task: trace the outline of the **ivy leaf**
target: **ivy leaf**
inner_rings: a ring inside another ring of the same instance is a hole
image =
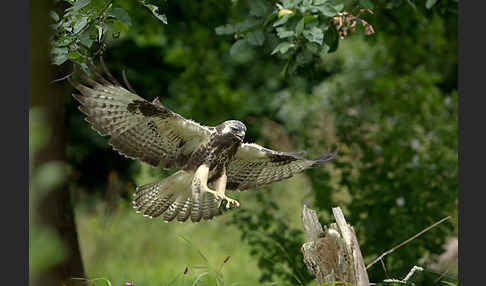
[[[230,50],[230,54],[231,56],[235,56],[237,53],[243,49],[248,46],[248,42],[246,38],[245,38],[237,41],[233,44]]]
[[[427,9],[431,9],[437,2],[437,0],[427,0],[425,6]]]
[[[80,39],[80,43],[86,47],[89,48],[93,45],[91,44],[95,41],[92,39],[91,39],[89,31],[85,31],[87,32],[82,33],[79,38]]]
[[[286,53],[288,50],[295,47],[295,44],[288,42],[282,42],[272,51],[272,55],[278,52],[280,52],[282,54]]]
[[[78,62],[84,59],[83,58],[83,57],[79,51],[73,50],[71,51],[69,51],[68,55],[67,55],[69,59],[74,61]]]
[[[114,17],[119,20],[124,24],[128,26],[128,27],[131,26],[131,20],[129,15],[123,8],[119,7],[115,7],[108,10],[108,15]]]
[[[371,0],[359,0],[359,2],[360,6],[364,8],[365,9],[373,9],[374,7],[374,6]]]
[[[56,22],[58,22],[60,18],[59,18],[58,14],[54,11],[50,11],[49,14],[50,17]]]
[[[262,31],[260,30],[256,30],[258,31],[253,31],[249,33],[248,34],[246,38],[247,38],[248,42],[249,43],[256,46],[260,46],[264,43],[265,37]]]
[[[73,33],[76,34],[82,30],[88,23],[88,18],[86,15],[85,17],[81,17],[79,21],[76,22],[73,28]]]
[[[56,65],[60,65],[64,63],[68,58],[69,49],[66,47],[56,47],[55,49],[54,47],[51,53],[51,59],[52,63]]]
[[[331,53],[337,50],[339,42],[339,36],[337,31],[334,25],[331,25],[327,30],[325,34],[324,35],[324,41],[329,47],[328,53]]]
[[[310,42],[314,42],[320,44],[318,45],[322,45],[324,37],[324,34],[322,30],[316,27],[313,27],[313,28],[309,30],[305,30],[303,33],[303,36]]]
[[[77,11],[81,9],[87,5],[92,1],[90,0],[77,0],[72,7],[71,7],[73,11]]]

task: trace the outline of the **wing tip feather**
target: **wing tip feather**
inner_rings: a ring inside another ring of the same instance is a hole
[[[313,160],[314,162],[314,164],[320,164],[331,160],[338,154],[339,150],[339,146],[337,146],[335,150],[332,152],[327,152],[324,154],[320,156]]]

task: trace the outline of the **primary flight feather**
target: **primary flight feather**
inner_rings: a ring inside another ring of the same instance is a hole
[[[121,86],[111,74],[102,61],[103,68],[110,81],[106,79],[90,65],[90,69],[94,79],[81,72],[82,77],[87,85],[71,80],[71,84],[83,95],[73,94],[73,97],[81,103],[80,110],[87,115],[86,119],[100,135],[110,135],[109,144],[121,154],[127,157],[140,160],[155,167],[171,168],[175,167],[181,170],[161,181],[137,187],[132,206],[138,211],[149,217],[162,217],[165,222],[175,220],[183,222],[190,218],[192,222],[198,222],[202,219],[207,220],[221,214],[220,205],[225,199],[227,209],[231,206],[239,207],[239,202],[226,196],[225,190],[242,190],[259,187],[277,181],[288,178],[306,169],[316,166],[333,158],[337,152],[327,153],[313,160],[302,158],[303,152],[295,153],[274,151],[253,143],[243,143],[246,127],[241,121],[229,120],[213,127],[203,125],[185,118],[162,105],[158,99],[151,102],[145,100],[132,91]]]

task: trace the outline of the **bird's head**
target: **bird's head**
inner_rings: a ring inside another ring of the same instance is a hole
[[[223,135],[232,135],[239,139],[241,142],[244,139],[246,130],[247,130],[246,126],[240,121],[236,120],[229,120],[222,123],[223,127],[222,132]]]

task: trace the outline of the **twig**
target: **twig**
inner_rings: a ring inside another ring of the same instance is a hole
[[[426,232],[445,221],[450,219],[452,217],[448,216],[444,218],[424,229],[418,233],[406,240],[389,250],[385,252],[378,257],[372,262],[366,266],[366,269],[370,268],[373,265],[383,258],[385,256],[393,252],[400,247],[415,239],[416,238]]]
[[[71,72],[71,73],[61,78],[53,80],[54,81],[49,82],[49,84],[53,84],[53,83],[61,81],[66,79],[70,77],[74,72]]]
[[[416,271],[421,271],[425,270],[421,267],[415,265],[406,276],[405,278],[401,280],[395,279],[385,279],[384,282],[387,283],[395,283],[408,284],[408,281]]]
[[[123,80],[125,84],[129,90],[136,94],[136,92],[131,85],[128,80],[126,75],[125,70],[122,70],[122,74]]]

